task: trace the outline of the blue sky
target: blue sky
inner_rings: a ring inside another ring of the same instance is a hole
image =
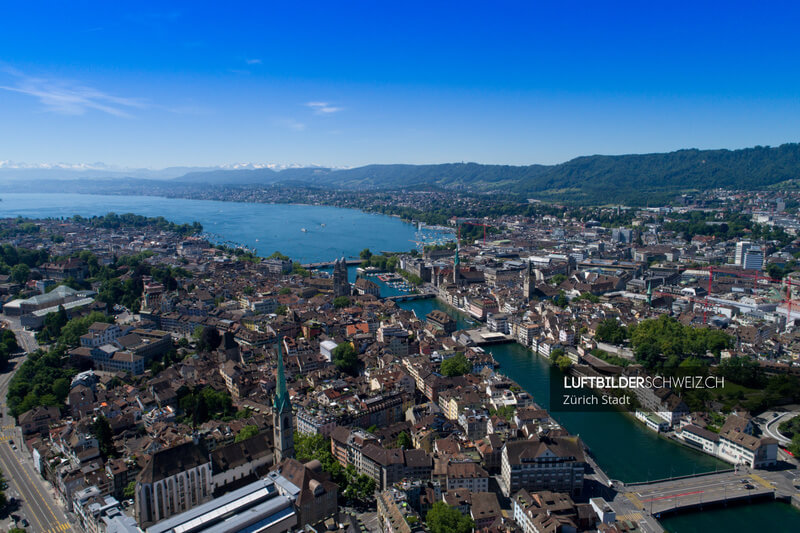
[[[104,163],[128,167],[202,166],[251,162],[353,166],[371,163],[431,163],[461,161],[511,164],[556,163],[581,155],[656,152],[684,148],[735,148],[800,141],[800,34],[797,2],[673,2],[274,2],[176,3],[59,1],[6,3],[0,23],[0,160],[34,163]]]

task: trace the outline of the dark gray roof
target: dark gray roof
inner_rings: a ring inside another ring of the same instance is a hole
[[[204,446],[191,442],[187,442],[177,446],[156,452],[145,465],[138,478],[141,483],[153,483],[210,462],[209,456]]]

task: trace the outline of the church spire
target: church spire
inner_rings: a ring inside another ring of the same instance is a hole
[[[276,386],[273,409],[274,461],[276,464],[286,458],[294,458],[293,428],[293,414],[286,383],[282,352],[282,340],[280,336],[278,338],[278,362]]]
[[[273,406],[278,413],[284,410],[287,405],[290,408],[287,388],[286,383],[282,352],[282,338],[278,336],[278,361],[276,389]]]

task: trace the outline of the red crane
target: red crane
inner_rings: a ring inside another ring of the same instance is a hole
[[[791,320],[792,308],[792,304],[800,304],[800,302],[792,300],[792,280],[790,276],[786,276],[783,280],[770,277],[771,276],[763,275],[758,271],[747,271],[735,270],[711,266],[709,268],[708,294],[711,295],[711,289],[714,273],[730,275],[735,277],[752,278],[754,283],[753,288],[757,289],[760,279],[769,283],[776,283],[781,284],[786,283],[786,299],[780,302],[787,304],[787,323]],[[705,322],[705,312],[704,310],[704,324]]]

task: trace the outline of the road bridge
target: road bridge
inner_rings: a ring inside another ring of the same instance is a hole
[[[408,301],[423,299],[429,299],[437,297],[432,293],[416,293],[414,294],[409,294],[390,296],[382,298],[384,300],[389,300],[397,302]]]
[[[302,264],[301,266],[305,269],[316,269],[333,267],[335,260],[334,261],[320,262]],[[345,262],[347,266],[352,266],[359,265],[364,261],[360,259],[346,259]]]
[[[783,463],[786,468],[777,470],[753,470],[742,468],[721,472],[700,474],[650,482],[621,484],[617,482],[614,488],[637,509],[655,517],[670,513],[691,510],[716,505],[738,504],[775,499],[790,500],[797,492],[794,486],[800,480],[795,466]]]

